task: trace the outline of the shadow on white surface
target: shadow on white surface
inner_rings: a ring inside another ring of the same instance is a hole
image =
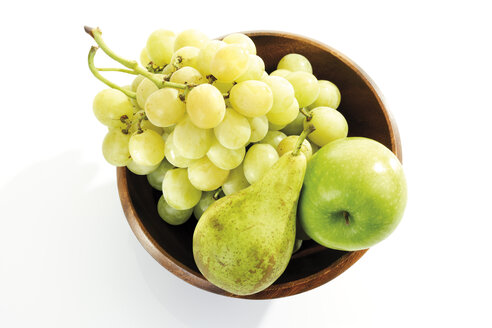
[[[151,292],[164,308],[162,312],[163,324],[167,323],[165,317],[171,315],[185,327],[259,327],[272,301],[266,300],[253,300],[237,299],[214,294],[200,289],[185,282],[168,271],[151,257],[138,242],[132,242],[141,273]]]

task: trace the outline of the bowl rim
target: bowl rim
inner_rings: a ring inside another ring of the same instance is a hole
[[[312,289],[321,286],[341,274],[361,258],[369,249],[347,252],[329,266],[313,274],[303,278],[285,283],[275,284],[260,292],[252,295],[240,296],[227,292],[217,287],[208,281],[199,273],[182,264],[162,248],[151,235],[141,221],[131,200],[128,185],[128,171],[126,167],[117,167],[117,184],[120,200],[128,223],[140,243],[153,258],[169,271],[178,277],[194,286],[213,293],[236,298],[257,299],[271,299],[295,295]],[[364,82],[371,90],[373,95],[375,96],[382,111],[390,132],[391,150],[402,162],[402,150],[399,132],[395,120],[385,104],[381,91],[367,73],[350,59],[335,49],[325,44],[305,36],[287,32],[270,30],[254,30],[250,31],[240,32],[253,37],[270,36],[281,37],[296,40],[301,40],[330,53],[352,69]]]

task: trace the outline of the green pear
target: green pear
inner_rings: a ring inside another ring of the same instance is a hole
[[[262,291],[273,283],[285,270],[293,251],[296,232],[296,213],[299,194],[302,186],[306,168],[306,157],[297,149],[282,156],[264,176],[247,188],[220,199],[211,205],[203,214],[195,229],[193,239],[193,252],[195,261],[200,271],[208,281],[229,292],[238,295],[249,295]]]

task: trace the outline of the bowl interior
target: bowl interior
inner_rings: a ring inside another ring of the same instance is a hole
[[[365,136],[381,142],[394,152],[401,159],[401,148],[397,129],[383,103],[379,91],[362,70],[341,54],[327,46],[310,39],[290,34],[274,32],[249,32],[248,34],[256,44],[258,55],[264,60],[267,73],[275,70],[279,60],[288,53],[299,53],[307,57],[312,64],[314,73],[318,79],[325,79],[337,84],[342,96],[339,111],[347,118],[350,136]],[[223,295],[234,296],[210,284],[199,272],[194,261],[192,251],[192,236],[197,221],[193,217],[185,224],[178,226],[172,226],[164,222],[157,213],[156,205],[161,193],[151,188],[145,176],[134,175],[125,168],[118,168],[118,186],[121,200],[127,218],[136,236],[153,257],[169,270],[181,278],[198,287]],[[355,252],[344,252],[324,248],[311,241],[304,241],[300,251],[294,254],[286,270],[274,284],[260,293],[245,297],[259,299],[281,297],[296,294],[314,288],[327,282],[346,270],[364,254],[366,250]]]

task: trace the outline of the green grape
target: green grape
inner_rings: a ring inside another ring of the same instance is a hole
[[[199,220],[203,213],[207,210],[209,206],[213,204],[216,200],[214,197],[217,192],[218,191],[208,191],[206,192],[202,192],[202,196],[200,200],[196,206],[194,208],[193,212],[196,219]]]
[[[285,78],[291,83],[294,88],[296,98],[299,104],[300,108],[308,106],[314,102],[318,96],[320,88],[317,80],[315,76],[309,73],[301,71],[296,71],[298,72],[293,72]]]
[[[278,62],[277,69],[285,69],[293,72],[300,71],[306,72],[312,74],[313,72],[311,64],[307,58],[302,55],[293,53],[286,55]]]
[[[200,52],[200,49],[195,47],[189,46],[181,48],[174,53],[171,59],[171,64],[177,69],[188,66],[190,67],[197,68],[197,62],[198,56]]]
[[[136,92],[138,85],[146,78],[142,75],[137,75],[139,76],[136,76],[131,85],[131,91]]]
[[[225,82],[215,81],[211,84],[214,86],[222,93],[225,93],[223,94],[230,92],[231,88],[233,87],[234,83],[230,82]]]
[[[310,144],[312,148],[312,153],[313,155],[321,148],[313,142],[310,142]]]
[[[156,126],[153,124],[146,118],[144,110],[140,110],[134,114],[131,125],[129,130],[129,134],[131,135],[138,131],[139,129],[143,131],[149,129],[153,130],[159,134],[163,134],[163,129],[160,127]]]
[[[209,40],[208,36],[201,32],[197,30],[193,29],[188,29],[178,34],[175,40],[174,45],[174,52],[184,47],[189,46],[195,47],[200,49],[204,47]]]
[[[177,124],[173,132],[174,134],[173,141],[176,151],[181,155],[189,159],[198,159],[205,156],[213,141],[213,130],[209,129],[203,129],[198,127],[193,124],[187,114],[184,119]]]
[[[171,125],[173,126],[164,127],[162,128],[164,132],[169,133],[169,134],[174,131],[174,129],[176,125]]]
[[[296,98],[293,98],[293,102],[288,106],[279,111],[277,110],[274,112],[270,111],[267,115],[268,121],[276,126],[280,126],[282,130],[288,124],[294,121],[298,115],[299,111],[299,106]]]
[[[166,201],[163,194],[159,199],[157,206],[158,214],[163,220],[169,224],[174,225],[180,225],[186,222],[191,216],[193,212],[193,208],[188,209],[184,210],[178,210],[170,206]]]
[[[266,135],[260,142],[260,143],[264,144],[268,144],[272,146],[275,150],[276,149],[278,145],[283,139],[287,137],[283,132],[274,130],[269,130]]]
[[[177,152],[174,145],[174,132],[171,132],[167,137],[165,141],[165,158],[173,165],[180,168],[186,168],[191,165],[190,164],[197,160],[193,159],[189,159],[184,157]]]
[[[148,166],[152,166],[158,164],[162,161],[164,157],[164,153],[165,143],[160,134],[152,130],[148,129],[140,133],[135,133],[130,137],[129,144],[129,148],[130,154],[133,160],[138,164]]]
[[[186,110],[191,121],[198,127],[204,129],[208,129],[216,127],[223,119],[225,114],[226,108],[222,93],[215,87],[209,84],[202,84],[192,89],[188,94],[186,100]]]
[[[244,159],[243,163],[244,175],[249,183],[252,184],[260,179],[275,163],[279,158],[278,154],[275,148],[268,144],[255,144],[249,148]]]
[[[106,89],[99,92],[95,97],[93,103],[93,112],[97,119],[103,124],[109,127],[124,127],[124,123],[120,121],[122,117],[132,118],[133,114],[133,106],[128,97],[121,91],[114,89]]]
[[[318,107],[324,106],[334,108],[332,109],[337,109],[340,103],[341,99],[341,95],[339,90],[336,85],[329,81],[325,80],[319,80],[318,83],[320,87],[320,92],[316,100],[312,104],[308,106],[308,109],[312,109]]]
[[[128,97],[133,107],[133,112],[134,114],[141,109],[139,107],[137,102],[135,98],[132,98]],[[131,85],[124,85],[126,86],[122,86],[122,89],[129,91],[133,91]]]
[[[161,73],[162,74],[167,77],[173,74],[177,69],[174,65],[170,64],[167,64],[163,69]],[[187,67],[186,65],[185,67]]]
[[[145,175],[149,174],[158,168],[160,163],[151,166],[141,165],[132,160],[130,160],[127,164],[127,168],[132,172],[135,174],[140,175]]]
[[[161,134],[161,136],[166,143],[168,136],[169,138],[170,133],[169,133],[165,131]],[[166,146],[167,148],[167,145]],[[166,155],[166,152],[165,153]]]
[[[328,143],[337,139],[344,138],[348,135],[348,125],[346,120],[342,114],[333,108],[327,107],[317,107],[310,111],[312,117],[309,123],[313,124],[316,130],[308,135],[309,140],[321,147]],[[307,126],[307,120],[304,121],[304,126]]]
[[[303,240],[301,239],[296,239],[293,247],[293,251],[292,254],[296,253],[301,248]]]
[[[210,40],[200,51],[197,61],[197,68],[200,72],[206,76],[211,74],[211,63],[217,51],[226,45],[226,43],[222,41],[218,40]]]
[[[276,149],[279,155],[280,156],[281,156],[288,152],[293,151],[296,143],[297,143],[299,136],[295,135],[291,135],[283,139],[279,144]],[[312,149],[311,145],[308,140],[304,139],[301,146],[301,151],[305,156],[308,161],[311,158],[312,154]]]
[[[249,80],[238,83],[231,88],[229,99],[233,108],[239,113],[248,117],[255,117],[264,115],[268,113],[272,107],[273,103],[273,94],[271,88],[264,82],[253,80]]]
[[[160,29],[150,34],[147,40],[146,47],[148,56],[153,63],[154,64],[161,67],[169,63],[174,52],[174,48],[175,36],[174,32],[166,30]]]
[[[302,133],[303,129],[303,124],[305,116],[302,113],[298,112],[297,116],[294,121],[285,126],[282,130],[286,135],[299,135]]]
[[[291,71],[284,69],[278,69],[270,73],[270,76],[277,76],[285,78],[291,73]]]
[[[186,105],[179,97],[179,93],[177,89],[171,88],[162,88],[152,93],[147,99],[145,103],[145,113],[152,124],[161,127],[165,127],[173,125],[182,120],[186,111]]]
[[[277,131],[282,129],[287,125],[278,125],[273,123],[269,121],[269,130],[273,131]]]
[[[144,78],[138,85],[136,91],[136,99],[138,104],[140,108],[145,108],[145,103],[148,97],[153,93],[159,89],[154,82],[147,78]]]
[[[107,162],[115,166],[126,166],[131,159],[129,151],[129,143],[130,135],[124,133],[118,128],[111,128],[106,135],[103,141],[102,148],[103,155]]]
[[[204,157],[192,163],[188,168],[188,176],[189,180],[193,186],[199,190],[205,191],[209,191],[214,190],[220,187],[226,180],[229,174],[229,170],[224,170],[214,165],[207,157]]]
[[[244,34],[240,33],[234,33],[226,36],[222,41],[228,44],[236,44],[244,48],[248,53],[252,55],[256,55],[256,47],[254,43],[251,38]]]
[[[140,62],[142,66],[147,67],[151,61],[150,56],[149,58],[148,53],[146,48],[147,47],[143,48],[140,54]]]
[[[188,179],[188,173],[187,169],[181,168],[177,168],[168,171],[164,177],[162,187],[163,195],[167,203],[173,208],[179,210],[184,210],[193,208],[200,200],[202,192],[194,187]]]
[[[225,195],[230,195],[236,192],[246,188],[250,185],[246,178],[244,175],[243,163],[241,165],[234,169],[230,171],[228,178],[222,186],[222,190]]]
[[[210,70],[212,75],[220,81],[223,82],[233,82],[243,74],[248,69],[249,55],[241,46],[235,45],[226,45],[217,51],[211,63]]]
[[[261,80],[262,76],[265,71],[265,65],[263,60],[259,56],[255,55],[249,55],[248,67],[246,71],[239,77],[236,80],[236,82],[240,82],[250,80]]]
[[[174,168],[175,167],[171,164],[165,159],[163,159],[158,168],[146,176],[149,183],[153,188],[158,190],[162,190],[162,182],[166,173],[170,170]]]
[[[292,86],[285,78],[277,76],[269,76],[263,80],[271,89],[273,96],[273,102],[271,110],[266,114],[269,121],[277,125],[286,125],[294,120],[298,113],[298,105],[295,98],[294,88]]]
[[[251,129],[251,133],[249,141],[249,143],[259,141],[265,137],[268,131],[269,127],[268,120],[266,116],[264,115],[265,116],[260,116],[252,118],[248,118],[248,120],[250,124]]]
[[[244,158],[245,154],[245,146],[237,149],[229,149],[223,146],[222,146],[216,139],[210,148],[207,153],[207,156],[212,163],[219,168],[225,170],[230,170],[235,168],[240,165]]]
[[[203,75],[196,69],[192,67],[186,66],[181,68],[173,73],[169,81],[175,83],[190,84],[196,85],[200,84],[207,83],[207,81]]]
[[[248,142],[251,135],[251,128],[248,119],[235,111],[231,108],[227,108],[226,113],[222,121],[218,126],[214,128],[214,132],[217,139],[223,146],[229,149],[237,149],[246,146]]]

